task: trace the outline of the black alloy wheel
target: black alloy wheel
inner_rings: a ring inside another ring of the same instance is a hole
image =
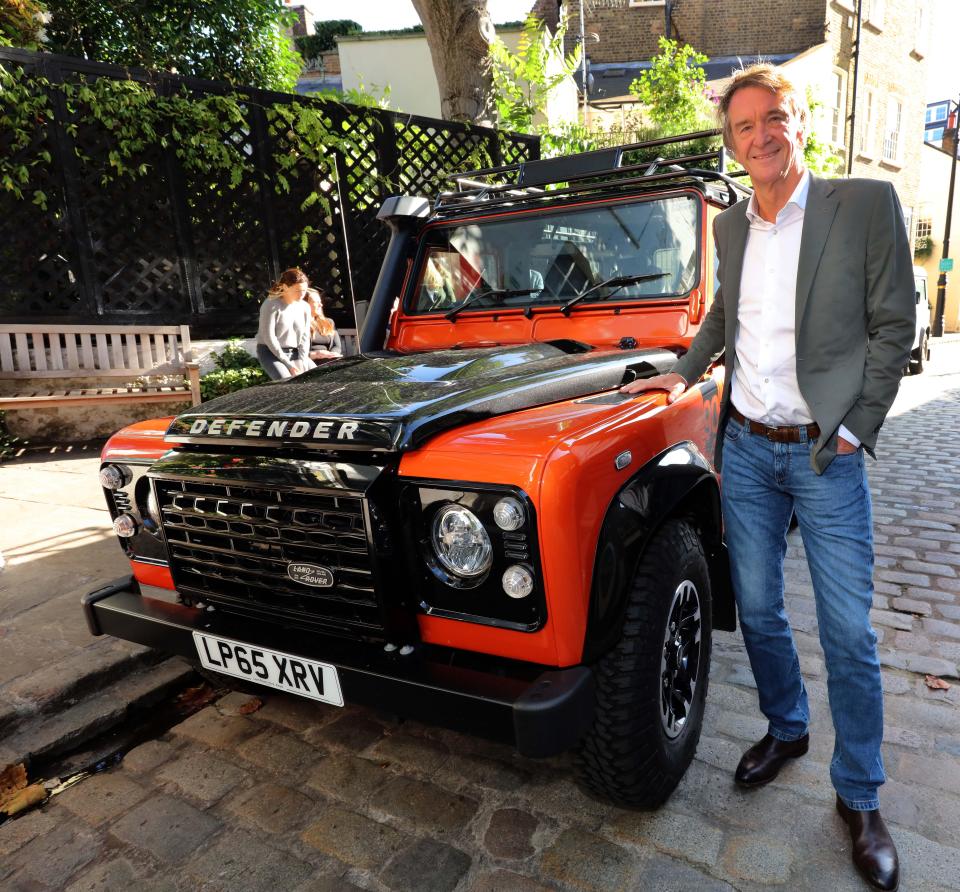
[[[582,742],[578,755],[579,779],[593,793],[618,805],[651,808],[662,804],[674,790],[694,756],[699,739],[708,684],[711,646],[711,602],[709,573],[702,544],[694,526],[686,519],[670,519],[654,534],[636,568],[619,641],[594,667],[597,689],[594,726]]]

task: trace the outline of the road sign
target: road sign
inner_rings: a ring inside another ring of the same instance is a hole
[[[939,263],[939,272],[952,272],[954,264],[954,258],[942,258]]]

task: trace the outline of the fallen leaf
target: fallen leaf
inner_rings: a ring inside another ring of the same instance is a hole
[[[3,810],[7,802],[19,791],[27,787],[27,777],[25,767],[22,763],[7,765],[0,774],[0,810]]]
[[[45,800],[47,796],[47,792],[43,784],[33,784],[16,792],[0,806],[0,811],[11,817]]]
[[[207,705],[220,695],[209,685],[204,683],[197,686],[188,688],[182,692],[177,699],[178,708],[190,712],[195,712]]]
[[[952,687],[948,682],[938,677],[929,674],[925,676],[924,680],[927,687],[933,690],[948,690]]]
[[[243,715],[249,715],[259,710],[263,705],[263,701],[256,697],[252,697],[237,709],[238,714]]]

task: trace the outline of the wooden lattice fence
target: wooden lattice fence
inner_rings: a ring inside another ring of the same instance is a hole
[[[384,197],[397,193],[433,195],[441,188],[440,173],[477,165],[478,159],[498,164],[539,157],[538,138],[373,108],[365,108],[175,76],[124,69],[61,56],[0,48],[0,64],[21,69],[34,89],[46,91],[52,114],[37,117],[30,145],[13,151],[10,134],[0,129],[0,152],[34,158],[47,151],[51,163],[30,166],[31,189],[42,188],[48,202],[45,209],[0,188],[0,322],[191,324],[196,335],[219,336],[250,329],[265,288],[285,268],[299,264],[328,295],[328,309],[342,327],[354,326],[354,302],[370,297],[388,236],[374,217]],[[111,149],[102,127],[92,126],[80,101],[68,105],[56,85],[100,78],[131,79],[150,86],[160,97],[188,90],[195,95],[242,93],[244,121],[223,132],[252,162],[242,181],[231,187],[184,169],[171,146],[152,141],[141,152],[151,174],[133,179],[101,177]],[[347,159],[335,148],[325,153],[325,169],[318,170],[301,158],[283,194],[270,187],[275,154],[284,150],[289,128],[269,109],[293,102],[312,102],[322,106],[325,124],[350,133],[355,148]],[[300,206],[319,181],[323,183],[329,211],[318,203],[303,212]],[[315,229],[304,252],[300,236],[306,213]],[[34,82],[45,77],[51,87]]]

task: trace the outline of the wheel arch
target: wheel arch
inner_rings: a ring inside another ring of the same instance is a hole
[[[714,628],[734,630],[736,626],[735,611],[725,547],[723,543],[718,480],[710,465],[693,442],[684,442],[670,447],[650,460],[631,477],[616,494],[607,509],[596,548],[583,653],[583,662],[592,663],[610,649],[619,637],[631,582],[637,566],[655,532],[671,517],[690,517],[699,531],[706,554],[711,580]]]

